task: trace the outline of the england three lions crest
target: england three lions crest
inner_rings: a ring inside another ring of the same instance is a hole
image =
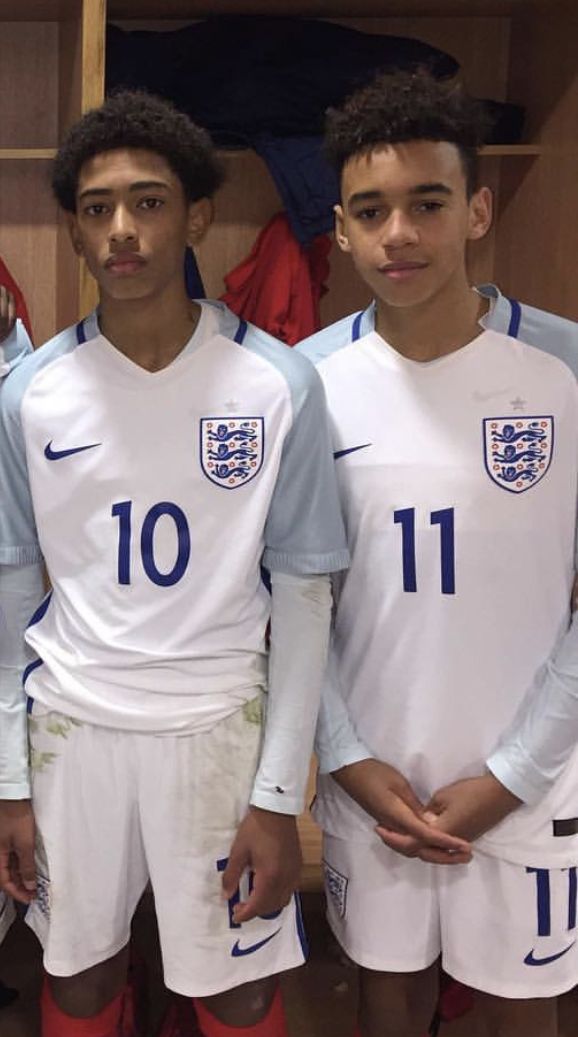
[[[553,456],[554,436],[554,419],[550,416],[532,416],[521,418],[517,416],[484,419],[484,446],[485,466],[490,477],[499,487],[513,493],[522,493],[536,485],[544,476],[548,470]]]
[[[220,417],[200,418],[200,457],[203,473],[215,484],[227,489],[234,489],[246,483],[256,476],[262,466],[264,454],[264,419],[260,417],[233,417]]]

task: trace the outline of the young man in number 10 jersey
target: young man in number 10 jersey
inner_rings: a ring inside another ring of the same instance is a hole
[[[482,131],[478,108],[462,91],[421,76],[400,75],[379,79],[329,116],[328,147],[341,174],[341,202],[336,208],[336,238],[376,297],[371,309],[326,329],[299,347],[319,365],[333,424],[334,453],[352,560],[340,590],[317,744],[321,768],[315,814],[323,827],[329,921],[346,951],[360,966],[362,1037],[420,1037],[426,1030],[437,998],[438,956],[450,975],[478,990],[488,1032],[503,1037],[557,1037],[555,996],[575,985],[577,972],[578,760],[578,636],[570,622],[578,474],[578,389],[570,366],[523,341],[525,327],[541,328],[543,348],[578,358],[576,325],[506,301],[494,287],[472,291],[466,274],[466,243],[482,237],[490,224],[491,196],[477,181],[477,150]],[[467,839],[471,848],[449,853],[431,845],[430,833],[442,831]]]
[[[44,945],[43,1037],[111,1037],[120,1033],[131,917],[149,879],[155,895],[166,986],[193,998],[205,1037],[283,1037],[286,1029],[274,974],[303,962],[302,927],[294,891],[301,861],[294,817],[302,810],[327,642],[330,606],[329,573],[348,564],[337,496],[322,384],[312,365],[216,304],[191,302],[182,275],[185,247],[201,240],[210,223],[220,173],[207,136],[164,102],[131,93],[117,95],[73,126],[57,157],[52,185],[69,222],[73,247],[84,257],[100,288],[99,310],[25,359],[6,380],[2,394],[0,571],[8,631],[0,705],[0,881],[6,892],[29,904],[28,921]],[[31,775],[28,766],[25,695],[22,690],[23,634],[42,557],[53,588],[28,624],[24,686],[28,701]],[[271,595],[261,581],[261,562],[271,573]],[[271,648],[267,653],[266,628],[271,620]],[[264,692],[269,700],[262,729]]]

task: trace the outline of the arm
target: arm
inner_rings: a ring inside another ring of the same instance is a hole
[[[22,676],[26,665],[30,660],[27,656],[24,635],[27,624],[43,594],[42,566],[38,564],[27,566],[0,566],[0,800],[28,799],[30,795],[26,717],[26,698],[22,685]]]
[[[511,728],[487,762],[488,768],[498,781],[523,802],[530,804],[536,803],[545,795],[561,773],[578,742],[578,614],[574,613],[571,624],[546,666],[545,672],[537,678],[520,707]]]
[[[271,638],[269,665],[269,687],[263,748],[250,804],[262,809],[284,814],[297,815],[305,808],[305,794],[328,646],[331,605],[330,580],[328,576],[297,576],[280,573],[271,573],[272,593]]]
[[[509,730],[503,736],[499,745],[487,761],[487,774],[459,781],[437,791],[428,806],[428,816],[431,823],[445,831],[452,832],[469,839],[477,838],[492,828],[522,803],[533,805],[541,800],[561,774],[578,742],[578,613],[573,614],[571,625],[524,698]]]
[[[238,922],[282,908],[298,882],[300,855],[295,816],[302,810],[327,649],[331,609],[330,580],[325,574],[347,566],[348,558],[335,478],[323,387],[313,367],[306,361],[287,352],[287,380],[291,391],[293,422],[285,437],[277,479],[265,528],[264,564],[272,574],[271,644],[269,678],[269,704],[262,755],[248,813],[238,830],[223,877],[223,889],[231,897],[243,870],[250,865],[254,873],[254,888],[246,904],[237,905],[235,917]]]
[[[461,839],[432,828],[423,817],[424,807],[403,775],[394,767],[373,757],[372,753],[358,737],[343,697],[334,654],[330,651],[330,658],[324,682],[315,745],[321,773],[331,773],[336,783],[375,820],[377,835],[390,847],[408,857],[418,857],[432,863],[449,864],[466,863],[471,857],[469,846]]]
[[[337,664],[334,652],[330,650],[323,686],[315,739],[315,750],[319,764],[319,770],[321,774],[335,773],[350,765],[373,758],[373,754],[357,735],[341,690]]]
[[[42,572],[27,478],[24,446],[21,435],[18,407],[9,407],[8,381],[1,394],[2,400],[0,434],[0,887],[26,904],[32,898],[34,887],[34,825],[30,803],[25,695],[22,686],[22,674],[27,661],[24,633],[27,624],[43,593]]]
[[[24,634],[27,623],[43,593],[42,569],[40,564],[21,567],[0,565],[0,887],[21,902],[28,903],[32,898],[35,887],[34,854],[34,825],[30,803],[30,792],[26,711],[26,699],[22,685],[22,674],[27,661]]]
[[[268,914],[287,903],[298,883],[302,863],[295,818],[303,809],[321,687],[326,658],[331,608],[330,580],[328,576],[301,576],[273,573],[269,686],[263,747],[248,814],[238,831],[223,879],[223,886],[228,896],[232,895],[245,868],[251,867],[255,874],[253,892],[245,904],[238,905],[235,915],[236,922],[243,922],[259,914]]]

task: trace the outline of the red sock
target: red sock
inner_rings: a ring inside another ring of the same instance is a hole
[[[288,1037],[286,1022],[281,991],[278,987],[268,1013],[261,1021],[250,1027],[229,1027],[220,1021],[208,1010],[200,999],[195,998],[194,1003],[199,1023],[204,1037]]]
[[[54,1001],[47,978],[45,979],[42,992],[41,1005],[42,1037],[119,1037],[120,1032],[119,1025],[121,1017],[124,991],[120,994],[98,1014],[89,1018],[75,1018],[63,1012]]]
[[[443,1021],[449,1022],[454,1020],[465,1014],[473,1008],[474,1000],[474,996],[471,988],[449,977],[444,976],[438,1006],[438,1010]]]

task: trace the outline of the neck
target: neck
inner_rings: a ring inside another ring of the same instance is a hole
[[[479,320],[487,308],[487,302],[470,288],[464,278],[463,284],[454,286],[423,304],[412,307],[392,307],[377,299],[376,330],[391,346],[408,359],[424,362],[437,359],[461,348],[480,334]]]
[[[178,289],[164,294],[162,299],[154,298],[131,300],[118,300],[108,297],[101,297],[99,323],[101,332],[117,349],[136,364],[152,372],[160,370],[169,365],[183,349],[197,326],[201,311],[200,305],[189,300],[180,284]]]

